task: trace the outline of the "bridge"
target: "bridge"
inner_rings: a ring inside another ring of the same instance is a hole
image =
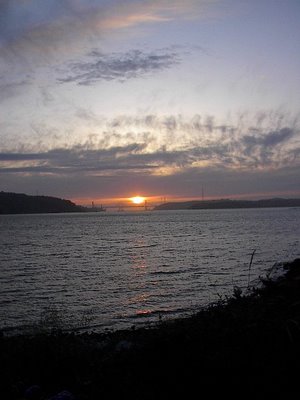
[[[97,206],[92,203],[92,207],[87,209],[90,211],[99,212],[109,210],[107,209],[121,212],[123,211],[138,210],[150,211],[156,206],[154,204],[150,205],[148,201],[146,200],[141,204],[126,204],[122,203],[118,204],[106,205],[103,208],[102,203],[100,207]]]

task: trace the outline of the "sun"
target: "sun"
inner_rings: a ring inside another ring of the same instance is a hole
[[[133,203],[138,205],[143,203],[144,201],[145,203],[145,197],[137,196],[130,198],[130,201],[133,202]]]

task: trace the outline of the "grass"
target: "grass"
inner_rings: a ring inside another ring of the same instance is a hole
[[[250,285],[250,279],[251,269],[253,261],[254,256],[256,252],[256,249],[252,252],[250,261],[248,271],[248,289]]]
[[[87,334],[64,333],[59,330],[15,337],[2,337],[0,341],[0,358],[3,398],[14,400],[25,398],[26,390],[34,384],[40,388],[34,399],[49,399],[57,393],[67,390],[78,400],[90,400],[129,397],[133,399],[149,399],[170,398],[180,395],[190,398],[195,390],[197,395],[212,394],[232,394],[243,395],[282,394],[286,396],[298,393],[298,372],[300,357],[300,259],[286,265],[286,276],[276,281],[266,278],[262,287],[254,290],[247,296],[239,292],[225,301],[221,301],[190,317],[171,321],[161,321],[157,327],[113,332],[105,334]]]

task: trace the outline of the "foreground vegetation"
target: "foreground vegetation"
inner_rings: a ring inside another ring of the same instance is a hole
[[[171,398],[176,395],[183,395],[187,398],[193,398],[205,394],[232,394],[240,396],[270,394],[294,394],[299,392],[298,378],[300,357],[300,258],[285,265],[286,275],[274,281],[266,278],[261,288],[253,290],[247,297],[236,289],[232,298],[221,301],[191,317],[162,322],[155,328],[134,329],[103,334],[89,333],[77,334],[58,331],[11,337],[0,338],[1,358],[2,398],[11,399],[110,399],[114,398],[149,399]]]

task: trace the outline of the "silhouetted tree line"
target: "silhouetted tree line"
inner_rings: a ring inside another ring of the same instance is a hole
[[[58,198],[45,196],[32,196],[23,194],[0,192],[0,214],[11,214],[44,213],[51,213],[74,212],[81,212],[85,211],[84,207],[79,206],[69,200],[66,200]]]

